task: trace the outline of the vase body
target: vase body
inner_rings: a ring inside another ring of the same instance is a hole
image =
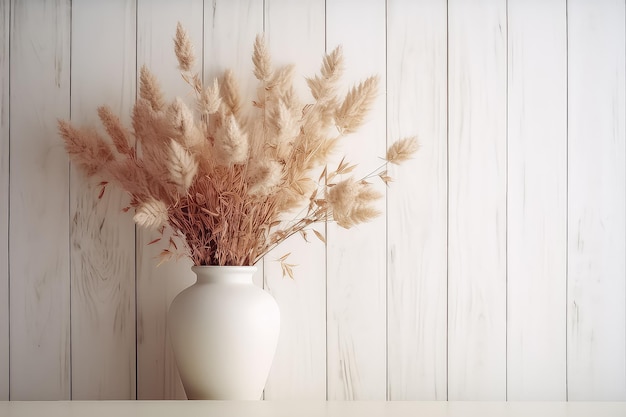
[[[183,291],[173,300],[168,313],[168,324],[173,351],[184,388],[188,399],[229,400],[260,400],[268,376],[278,341],[280,322],[279,308],[273,297],[253,284],[252,277],[256,270],[255,266],[195,266],[191,268],[197,276],[197,282]]]

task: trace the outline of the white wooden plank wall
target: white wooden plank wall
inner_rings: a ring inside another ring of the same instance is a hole
[[[418,155],[405,165],[389,169],[396,182],[379,189],[386,194],[382,218],[347,232],[331,224],[316,226],[329,243],[292,238],[259,263],[255,280],[276,298],[281,308],[282,326],[277,355],[264,393],[265,399],[452,400],[626,400],[626,8],[623,0],[364,0],[215,0],[118,0],[106,2],[91,0],[1,0],[0,5],[0,319],[0,399],[178,399],[184,394],[167,340],[166,310],[173,297],[194,279],[187,262],[155,267],[159,245],[146,246],[156,235],[133,228],[131,214],[119,211],[126,201],[123,194],[110,188],[98,202],[99,189],[72,170],[56,132],[57,118],[96,125],[96,106],[106,103],[127,122],[136,92],[138,68],[145,63],[158,76],[167,97],[192,98],[177,70],[171,43],[177,21],[183,22],[196,46],[197,68],[208,82],[228,66],[244,79],[241,88],[248,97],[255,92],[250,55],[255,34],[265,32],[276,66],[295,62],[297,90],[305,102],[310,100],[304,78],[318,72],[323,53],[342,43],[347,63],[346,81],[353,83],[373,73],[380,74],[381,93],[363,130],[346,138],[335,163],[343,156],[360,164],[356,177],[377,167],[388,143],[415,134],[422,144]],[[296,268],[295,280],[283,279],[276,259],[289,251]]]
[[[414,159],[399,167],[390,166],[390,174],[395,180],[387,192],[388,274],[387,320],[388,336],[388,399],[393,400],[445,400],[447,396],[447,4],[446,0],[390,0],[387,9],[387,109],[388,142],[417,134],[421,141],[421,148]]]
[[[11,20],[12,32],[10,39],[10,124],[9,221],[10,333],[10,398],[17,400],[69,399],[71,394],[70,330],[69,197],[69,164],[63,148],[56,134],[58,117],[68,119],[70,110],[70,46],[71,6],[69,1],[11,1]]]

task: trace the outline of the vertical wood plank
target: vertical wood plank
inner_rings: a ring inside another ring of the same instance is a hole
[[[165,246],[159,243],[148,246],[147,244],[160,236],[158,233],[137,227],[137,398],[142,400],[163,399],[182,399],[186,398],[171,349],[166,321],[169,304],[178,293],[195,281],[195,277],[190,268],[192,263],[187,259],[176,262],[167,262],[157,267],[159,254]],[[189,107],[193,108],[191,90],[181,77],[174,51],[173,38],[175,34],[177,22],[181,22],[187,31],[195,46],[197,71],[202,72],[203,0],[189,0],[173,2],[166,0],[138,0],[137,20],[138,30],[137,58],[138,68],[145,64],[157,78],[167,99],[172,100],[177,96],[187,100]]]
[[[257,81],[253,74],[252,52],[256,35],[263,32],[263,2],[252,0],[231,0],[211,1],[205,0],[205,56],[204,60],[205,78],[207,83],[212,82],[213,78],[221,76],[226,69],[231,69],[239,82],[242,96],[245,100],[244,106],[252,107],[252,101],[256,96]]]
[[[10,357],[10,387],[12,400],[53,400],[70,398],[70,295],[68,197],[69,191],[68,160],[57,132],[57,118],[68,118],[70,106],[70,1],[12,1],[11,6],[11,27],[16,29],[10,38],[11,108],[10,179],[9,273],[12,278],[10,289],[10,318],[11,322]]]
[[[393,400],[445,400],[447,396],[447,168],[447,2],[443,0],[388,0],[387,5],[387,129],[389,142],[408,136],[418,135],[421,146],[414,159],[398,167],[390,166],[390,174],[395,180],[388,189],[388,249],[388,399]]]
[[[449,373],[448,386],[449,400],[504,400],[506,396],[506,81],[506,2],[502,0],[483,0],[471,2],[451,0],[449,4],[449,264],[449,331]]]
[[[300,236],[294,236],[265,257],[265,287],[277,300],[281,313],[281,331],[276,354],[265,391],[265,399],[326,399],[326,271],[325,246],[313,236],[310,243],[304,242]],[[305,103],[312,99],[303,78],[312,75],[318,71],[324,52],[325,0],[308,0],[295,2],[287,0],[265,0],[265,31],[275,65],[296,64],[296,92]],[[295,279],[283,278],[279,263],[275,260],[286,253],[290,253],[289,262],[297,265],[294,271]],[[317,225],[315,231],[325,234],[324,225]]]
[[[378,205],[382,215],[374,220],[347,230],[334,223],[327,224],[327,324],[328,400],[386,400],[386,228],[384,199]],[[326,44],[329,51],[339,44],[343,45],[346,71],[344,77],[346,86],[376,74],[380,77],[380,92],[364,125],[358,132],[342,139],[341,149],[332,165],[338,164],[343,154],[347,156],[346,160],[359,165],[352,175],[356,178],[365,177],[381,164],[380,158],[385,156],[386,141],[385,72],[385,0],[367,0],[359,3],[358,19],[353,19],[355,3],[347,0],[327,0],[326,5]],[[370,180],[384,196],[385,184],[375,178]]]
[[[9,195],[9,49],[10,27],[10,1],[3,1],[0,5],[0,31],[3,41],[0,45],[0,202],[0,303],[1,307],[0,312],[0,400],[9,400],[9,272],[8,259]]]
[[[127,195],[112,184],[99,200],[99,180],[88,180],[72,166],[70,196],[70,212],[72,296],[72,400],[132,399],[136,398],[135,301],[134,227],[130,213],[122,213],[122,208],[130,202]],[[100,127],[96,110],[99,105],[107,105],[127,124],[135,95],[135,17],[136,7],[135,0],[119,0],[103,2],[95,0],[73,0],[72,5],[72,86],[71,109],[72,120],[75,124],[97,126],[106,135]]]
[[[508,278],[507,297],[508,301],[507,340],[507,399],[512,400],[543,400],[564,401],[566,388],[566,239],[567,143],[566,4],[564,0],[508,0],[508,169],[507,264]]]
[[[625,97],[625,7],[623,1],[611,0],[589,2],[582,0],[569,0],[568,5],[568,127],[569,136],[568,169],[568,244],[567,341],[568,399],[573,400],[589,400],[626,401],[626,271],[625,258],[626,244]]]

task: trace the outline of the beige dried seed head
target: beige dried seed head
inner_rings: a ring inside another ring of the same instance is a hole
[[[266,81],[270,78],[272,74],[271,63],[271,58],[263,35],[259,33],[256,37],[254,45],[254,50],[252,59],[254,66],[254,74],[257,79],[261,81]]]
[[[377,93],[378,83],[378,76],[372,76],[367,79],[350,90],[343,102],[335,114],[335,118],[336,124],[340,132],[347,134],[355,132],[363,123],[373,104]]]
[[[327,200],[332,209],[333,218],[338,225],[347,229],[357,224],[369,221],[377,216],[381,213],[371,205],[376,201],[381,198],[382,195],[374,189],[370,184],[363,181],[357,181],[352,178],[340,182],[330,188],[328,194]]]
[[[386,156],[386,161],[395,164],[399,164],[411,158],[415,152],[419,149],[419,143],[415,137],[408,137],[400,140],[394,143],[388,148]]]
[[[241,130],[236,118],[232,114],[227,116],[224,125],[215,139],[214,146],[217,160],[221,165],[226,166],[245,163],[248,157],[248,143],[247,134]]]
[[[174,39],[175,47],[175,51],[179,64],[179,68],[183,71],[190,72],[195,60],[193,44],[190,39],[186,31],[179,21],[176,30],[176,35]]]
[[[139,226],[151,229],[157,229],[168,222],[168,215],[167,206],[162,201],[152,198],[137,207],[133,219]]]
[[[171,181],[178,187],[181,192],[186,193],[193,181],[198,169],[198,165],[193,156],[177,142],[171,139],[170,143],[168,165],[168,169]]]
[[[140,97],[148,101],[154,111],[161,111],[164,107],[164,102],[163,95],[160,89],[160,87],[156,78],[148,69],[144,64],[140,70]]]

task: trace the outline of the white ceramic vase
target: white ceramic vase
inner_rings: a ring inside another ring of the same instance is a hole
[[[237,400],[260,400],[276,350],[280,324],[279,308],[273,297],[253,284],[252,277],[256,270],[255,266],[193,266],[192,270],[197,276],[197,282],[183,291],[173,300],[168,313],[168,323],[171,341],[178,368],[188,399]]]

